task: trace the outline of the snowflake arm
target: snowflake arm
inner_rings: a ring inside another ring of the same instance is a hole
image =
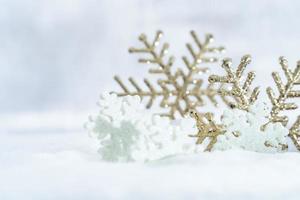
[[[290,129],[289,134],[289,136],[292,140],[297,149],[300,151],[300,117],[299,115],[296,121]]]
[[[287,126],[289,120],[286,115],[280,115],[280,112],[291,110],[296,110],[298,107],[296,103],[287,102],[288,99],[296,98],[300,98],[300,90],[295,90],[295,86],[300,84],[300,61],[298,61],[297,65],[294,71],[289,69],[287,60],[283,57],[279,57],[279,62],[286,78],[286,83],[284,83],[280,77],[278,72],[273,72],[272,75],[275,83],[280,94],[276,97],[275,93],[271,87],[268,87],[266,91],[270,100],[272,104],[272,108],[270,114],[268,118],[268,122],[264,124],[261,128],[263,131],[269,123],[275,123],[280,122],[283,126]],[[289,136],[292,140],[299,151],[300,149],[300,140],[299,142],[300,134],[300,129],[299,131],[300,123],[300,119],[299,115],[297,119],[289,131]]]
[[[214,145],[217,141],[217,137],[225,133],[224,127],[225,126],[216,124],[214,120],[213,119],[213,114],[211,113],[200,114],[194,111],[190,111],[190,115],[196,120],[196,124],[198,131],[199,132],[195,135],[189,135],[192,137],[197,137],[196,145],[197,144],[202,144],[206,138],[209,138],[210,139],[209,143],[206,148],[205,151],[211,151]]]
[[[211,75],[209,78],[209,82],[212,83],[218,83],[229,84],[231,85],[231,89],[223,89],[219,92],[222,93],[224,97],[225,95],[232,96],[235,100],[235,102],[231,102],[227,101],[231,108],[237,108],[243,110],[248,110],[250,105],[252,105],[257,99],[259,92],[259,87],[254,88],[250,95],[249,96],[250,87],[255,77],[255,73],[253,72],[249,72],[243,84],[242,81],[242,75],[245,70],[246,66],[251,62],[251,57],[248,55],[244,55],[246,56],[243,56],[239,65],[236,71],[233,71],[232,67],[231,69],[232,63],[231,59],[224,59],[222,65],[222,67],[225,71],[227,75],[225,76]]]
[[[294,110],[298,108],[298,106],[294,103],[289,103],[285,101],[290,98],[295,98],[300,97],[300,90],[294,90],[294,85],[295,87],[298,83],[299,85],[298,81],[300,78],[300,60],[298,63],[296,68],[293,72],[288,68],[288,64],[287,60],[283,57],[280,57],[279,60],[281,66],[283,70],[287,80],[288,81],[284,84],[282,80],[277,72],[273,72],[272,74],[274,81],[275,82],[279,92],[279,95],[276,97],[274,92],[272,88],[268,87],[266,91],[270,100],[272,104],[272,108],[270,114],[268,122],[262,126],[262,130],[263,129],[270,123],[274,123],[279,122],[286,126],[288,122],[288,117],[279,115],[281,111]]]
[[[195,77],[196,74],[206,72],[208,68],[200,68],[198,64],[203,63],[215,62],[219,59],[215,57],[210,57],[206,56],[206,53],[218,53],[223,51],[224,47],[211,47],[210,45],[213,40],[213,35],[208,34],[202,44],[194,31],[191,31],[191,35],[198,49],[193,48],[191,44],[186,45],[188,50],[192,58],[191,62],[186,56],[182,58],[187,70],[183,70],[181,67],[174,71],[172,69],[174,62],[174,56],[166,56],[169,47],[169,43],[163,43],[159,49],[159,45],[162,36],[162,32],[158,31],[153,41],[150,43],[145,34],[140,35],[139,39],[144,46],[141,48],[130,48],[129,53],[140,53],[144,56],[138,60],[141,63],[149,64],[152,66],[149,70],[149,74],[157,74],[164,78],[162,78],[157,80],[158,90],[151,84],[149,80],[143,79],[147,89],[144,89],[137,84],[133,78],[129,78],[129,82],[134,89],[134,91],[130,91],[125,85],[120,78],[116,76],[115,79],[124,92],[116,93],[120,96],[131,95],[137,95],[143,98],[148,97],[149,101],[147,105],[147,109],[151,107],[156,98],[161,97],[160,106],[169,110],[161,116],[167,116],[171,118],[175,118],[175,114],[178,113],[183,116],[191,109],[196,109],[196,108],[204,105],[204,95],[216,106],[215,96],[220,93],[210,85],[206,88],[201,89],[203,81],[200,79]]]

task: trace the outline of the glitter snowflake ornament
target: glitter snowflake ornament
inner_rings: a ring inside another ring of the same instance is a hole
[[[225,76],[211,75],[208,81],[215,83],[230,84],[231,88],[220,92],[225,93],[233,98],[234,102],[227,100],[230,110],[225,110],[221,118],[221,124],[217,126],[211,114],[208,119],[207,117],[208,113],[193,115],[197,122],[198,134],[195,135],[198,139],[196,143],[201,144],[205,141],[206,137],[210,141],[206,149],[207,151],[217,150],[240,149],[261,152],[279,152],[287,150],[287,135],[290,134],[288,129],[279,123],[266,123],[262,129],[262,125],[265,121],[269,111],[264,103],[260,105],[255,103],[258,98],[259,88],[255,87],[252,91],[250,87],[255,77],[255,72],[249,72],[243,82],[242,75],[246,67],[251,62],[251,57],[248,55],[242,57],[241,61],[236,70],[232,70],[232,64],[230,59],[223,59],[222,68],[226,71],[227,75]],[[291,91],[291,84],[289,80],[287,86],[280,86],[284,92],[291,95],[280,95],[279,99],[284,99],[288,96],[296,97],[299,94],[295,91]],[[297,68],[293,74],[289,70],[290,79],[297,83]],[[299,121],[297,121],[292,128],[293,134],[295,138],[295,132],[299,131]],[[280,100],[280,101],[273,100],[275,103],[280,102],[280,104],[289,105]],[[203,118],[207,118],[210,123],[203,123]],[[276,81],[281,83],[278,79],[278,75],[273,75]],[[274,102],[271,110],[271,116],[274,111]],[[282,109],[290,107],[288,106],[282,106]],[[273,94],[271,99],[275,99]]]
[[[287,61],[285,57],[280,57],[279,62],[286,77],[286,83],[284,83],[277,72],[273,72],[272,75],[278,90],[279,94],[276,98],[272,88],[268,87],[266,91],[270,100],[272,104],[272,108],[270,113],[268,117],[268,122],[261,126],[262,130],[264,130],[268,124],[273,123],[280,123],[284,126],[287,126],[289,120],[287,116],[278,115],[283,111],[296,110],[298,107],[297,103],[287,102],[288,99],[300,98],[300,90],[295,87],[300,84],[300,61],[298,61],[296,68],[293,70],[289,69]],[[298,116],[297,120],[292,126],[289,131],[289,135],[292,140],[299,151],[300,151],[300,116]]]
[[[224,134],[225,130],[223,125],[218,125],[213,119],[213,114],[211,113],[200,114],[195,111],[190,111],[190,115],[196,120],[197,127],[198,129],[198,133],[195,135],[189,135],[192,137],[197,137],[197,141],[196,144],[201,144],[205,141],[204,140],[208,138],[210,140],[209,143],[205,149],[205,151],[211,151],[213,147],[217,141],[218,136]]]
[[[255,72],[249,72],[243,84],[242,81],[242,76],[247,66],[251,61],[251,55],[246,55],[242,57],[239,65],[235,71],[232,68],[232,61],[228,58],[223,60],[222,67],[226,72],[228,74],[225,76],[211,75],[209,78],[209,82],[214,83],[219,82],[217,83],[230,84],[232,88],[228,90],[224,89],[220,91],[223,95],[230,96],[234,98],[235,102],[226,101],[228,105],[232,108],[236,108],[244,110],[248,110],[249,106],[253,104],[257,99],[259,92],[259,87],[255,87],[251,93],[250,87],[255,77]]]
[[[186,45],[188,50],[192,58],[191,62],[185,55],[182,59],[186,69],[182,68],[178,68],[174,70],[174,56],[167,56],[169,44],[165,43],[160,47],[160,42],[163,34],[160,30],[156,34],[154,41],[150,42],[149,41],[145,34],[140,35],[139,39],[143,46],[140,48],[130,48],[129,53],[139,53],[144,55],[138,62],[148,64],[152,66],[149,70],[150,74],[162,75],[164,77],[157,80],[157,88],[147,79],[143,79],[147,89],[142,89],[133,78],[129,78],[129,81],[135,90],[131,91],[117,75],[115,79],[122,89],[122,92],[117,92],[118,96],[137,95],[143,99],[148,98],[147,108],[151,107],[157,98],[161,98],[160,105],[167,112],[160,115],[174,119],[177,112],[183,117],[190,109],[195,109],[204,105],[204,97],[207,97],[215,106],[217,103],[215,96],[219,94],[218,90],[214,88],[212,84],[208,84],[207,88],[202,88],[203,80],[197,77],[197,74],[206,72],[209,68],[199,66],[206,63],[218,62],[217,56],[209,57],[210,55],[224,51],[224,47],[211,47],[211,43],[213,42],[213,37],[210,33],[206,35],[204,42],[200,42],[195,32],[191,30],[191,35],[196,45],[197,49],[193,48],[191,44]]]

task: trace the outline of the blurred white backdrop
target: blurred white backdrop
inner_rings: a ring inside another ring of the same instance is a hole
[[[258,76],[255,84],[262,83],[273,84],[270,76],[271,70],[280,70],[277,59],[281,55],[286,55],[292,67],[300,57],[299,1],[269,1],[265,0],[247,1],[240,1],[192,0],[188,1],[172,0],[129,0],[125,1],[107,0],[55,0],[51,1],[41,0],[0,0],[0,113],[54,112],[58,111],[71,112],[89,112],[96,109],[95,103],[100,93],[118,88],[112,78],[115,73],[125,78],[130,75],[134,76],[146,72],[146,68],[136,63],[136,57],[128,54],[127,50],[129,46],[138,45],[137,37],[142,31],[152,37],[158,28],[165,32],[164,40],[171,43],[171,52],[178,57],[187,53],[184,46],[186,42],[190,41],[189,30],[194,29],[202,38],[205,33],[214,33],[216,44],[226,45],[227,51],[223,56],[232,57],[236,64],[244,53],[249,53],[254,57],[250,68],[257,71]]]

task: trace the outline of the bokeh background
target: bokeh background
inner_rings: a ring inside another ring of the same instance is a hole
[[[171,45],[171,53],[180,58],[183,54],[187,54],[185,43],[191,40],[189,31],[194,29],[202,39],[205,33],[213,33],[215,37],[215,45],[225,45],[228,51],[221,57],[232,57],[236,65],[241,56],[248,53],[254,58],[250,68],[257,71],[256,84],[269,85],[273,84],[270,74],[272,70],[280,70],[278,63],[278,56],[286,55],[293,68],[300,55],[299,1],[266,0],[242,1],[191,0],[187,1],[175,0],[128,0],[124,1],[108,0],[0,0],[0,106],[1,116],[0,124],[6,128],[35,126],[35,128],[46,126],[80,127],[85,120],[88,113],[95,112],[97,108],[95,104],[101,92],[115,90],[117,86],[112,78],[115,73],[123,77],[146,75],[146,67],[136,63],[137,57],[129,55],[127,50],[129,46],[138,46],[137,36],[141,33],[147,33],[151,38],[159,28],[165,32],[164,41],[168,41]],[[182,62],[178,58],[176,62]]]

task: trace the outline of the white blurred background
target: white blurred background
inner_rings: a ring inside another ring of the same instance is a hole
[[[129,0],[123,1],[105,0],[0,0],[0,108],[2,119],[2,125],[6,123],[6,127],[23,126],[29,126],[27,120],[33,119],[41,120],[49,113],[62,118],[50,117],[51,124],[60,123],[64,125],[74,126],[77,122],[82,122],[86,119],[84,114],[75,120],[76,113],[88,113],[97,111],[95,104],[101,92],[115,90],[117,86],[112,78],[116,73],[125,78],[129,76],[146,75],[146,67],[137,63],[135,56],[129,55],[127,50],[129,46],[138,46],[137,36],[143,32],[152,37],[157,29],[162,29],[165,33],[164,41],[168,41],[171,45],[171,53],[180,58],[183,54],[187,54],[184,43],[191,41],[189,33],[191,29],[195,30],[201,39],[207,33],[214,33],[216,45],[224,45],[227,49],[226,53],[221,56],[232,57],[236,65],[241,56],[247,53],[252,55],[254,62],[248,67],[257,71],[257,78],[255,84],[269,85],[273,84],[270,74],[272,70],[280,70],[278,63],[278,57],[282,55],[287,56],[291,67],[295,67],[297,59],[300,59],[300,31],[299,24],[300,14],[299,10],[300,2],[275,0],[238,1],[194,0],[185,1],[175,0]],[[14,120],[8,120],[9,116]],[[37,126],[42,126],[42,122]]]

